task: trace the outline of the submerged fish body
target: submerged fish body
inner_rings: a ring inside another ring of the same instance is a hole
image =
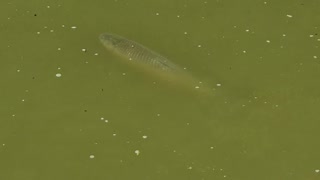
[[[183,84],[198,89],[199,81],[194,78],[188,73],[177,65],[173,63],[166,58],[144,46],[138,43],[115,34],[104,33],[99,36],[100,40],[105,47],[110,51],[122,57],[126,60],[131,62],[131,63],[142,67],[146,70],[161,77],[167,81],[172,82],[179,84]]]
[[[117,54],[122,56],[128,60],[138,64],[146,65],[153,69],[170,72],[181,71],[181,68],[171,62],[166,58],[157,53],[138,43],[127,39],[117,35],[105,33],[101,34],[99,38],[103,45],[108,49],[116,53]]]

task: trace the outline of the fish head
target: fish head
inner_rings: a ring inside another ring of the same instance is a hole
[[[103,45],[108,48],[110,49],[114,49],[122,40],[122,38],[112,34],[104,33],[100,35],[99,38]]]

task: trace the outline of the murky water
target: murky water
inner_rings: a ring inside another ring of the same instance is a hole
[[[1,50],[0,93],[2,98],[0,102],[0,179],[153,179],[318,179],[320,174],[319,156],[320,148],[318,144],[319,128],[320,86],[317,79],[320,75],[319,48],[320,43],[319,30],[320,14],[318,9],[320,2],[313,0],[307,2],[297,1],[227,1],[152,1],[118,1],[89,2],[67,1],[56,2],[42,1],[25,2],[19,1],[2,2],[0,30],[2,37],[0,43]],[[178,87],[176,83],[169,85],[148,74],[119,61],[103,47],[97,38],[102,32],[112,32],[136,41],[166,57],[214,90],[214,96],[203,96]]]

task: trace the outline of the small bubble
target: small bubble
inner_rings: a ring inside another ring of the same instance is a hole
[[[156,15],[158,16],[159,14],[157,11]]]
[[[185,35],[189,33],[185,32],[184,32]]]
[[[139,150],[136,150],[134,151],[137,156],[141,153],[140,152]]]
[[[58,78],[62,76],[62,74],[61,73],[57,73],[56,76],[57,78],[58,76]]]
[[[147,139],[147,136],[145,135],[141,137],[144,139]]]
[[[267,43],[270,43],[270,40],[266,40]]]
[[[41,33],[39,32],[35,32],[39,35]]]
[[[314,59],[317,59],[317,56],[313,56]]]
[[[60,49],[62,48],[58,48],[58,51],[62,50]]]
[[[90,155],[89,158],[92,159],[96,157],[94,155]]]
[[[199,43],[198,47],[201,48],[201,45]]]
[[[97,53],[93,54],[96,56],[99,54]]]
[[[76,26],[72,26],[71,29],[76,29],[77,27]]]
[[[320,169],[316,169],[315,172],[318,173],[320,172]]]
[[[87,50],[83,48],[82,51],[82,52],[86,52]]]
[[[290,18],[292,18],[294,16],[287,14],[286,16]]]

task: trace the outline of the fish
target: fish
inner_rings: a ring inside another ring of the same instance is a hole
[[[154,74],[160,77],[166,81],[171,82],[177,84],[183,84],[183,85],[193,89],[198,89],[202,86],[202,82],[196,79],[189,73],[184,69],[169,60],[165,57],[154,51],[136,42],[115,34],[107,33],[103,33],[99,35],[99,39],[106,49],[115,54],[122,57],[126,61],[145,70],[149,73]],[[201,88],[204,89],[209,89],[207,88]]]

